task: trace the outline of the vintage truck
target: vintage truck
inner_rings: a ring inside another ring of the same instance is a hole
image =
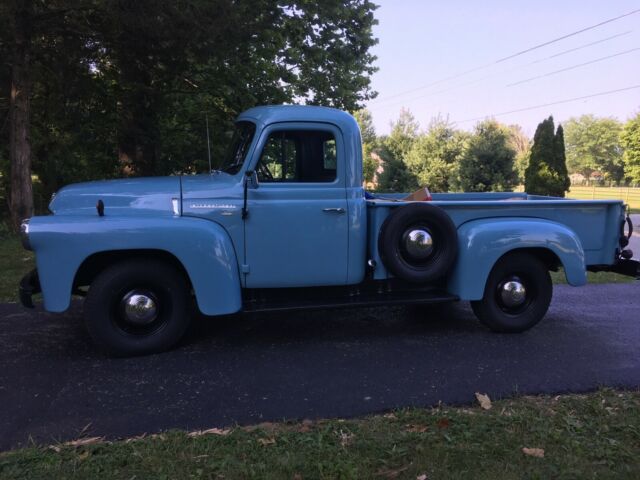
[[[403,195],[366,195],[363,186],[361,135],[354,117],[336,109],[305,106],[266,106],[249,109],[237,118],[235,135],[219,169],[207,174],[114,180],[70,185],[60,190],[50,203],[51,214],[26,219],[22,227],[23,246],[35,252],[37,269],[25,276],[20,285],[21,303],[32,308],[32,295],[42,292],[45,311],[65,312],[73,295],[83,295],[85,324],[94,341],[111,355],[134,355],[166,350],[179,340],[190,323],[194,302],[204,316],[275,310],[443,302],[469,300],[476,315],[489,329],[499,332],[522,332],[544,317],[553,295],[549,271],[563,268],[568,283],[577,287],[587,282],[587,270],[608,270],[638,276],[638,264],[626,248],[633,227],[620,200],[581,201],[516,193],[435,193],[430,201],[402,201]]]

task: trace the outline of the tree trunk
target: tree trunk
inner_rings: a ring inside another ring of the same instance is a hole
[[[10,182],[10,206],[12,227],[18,231],[21,220],[33,216],[33,195],[31,175],[31,149],[29,136],[30,130],[30,70],[31,26],[31,0],[19,0],[14,4],[15,26],[13,60],[11,76],[10,107],[10,165],[11,169]]]

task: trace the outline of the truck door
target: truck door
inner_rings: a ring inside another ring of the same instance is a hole
[[[348,222],[345,180],[345,161],[341,132],[333,125],[306,123],[278,123],[264,129],[250,166],[258,172],[259,188],[248,190],[248,216],[245,221],[245,236],[246,254],[243,268],[246,287],[253,288],[341,285],[347,283],[348,249]]]

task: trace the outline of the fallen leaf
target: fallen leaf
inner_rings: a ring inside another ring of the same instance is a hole
[[[87,437],[89,438],[84,438],[71,441],[65,443],[65,445],[77,447],[86,445],[93,444],[103,441],[103,437]]]
[[[405,427],[408,432],[419,433],[423,433],[427,431],[428,430],[428,426],[424,425],[409,424],[405,425]]]
[[[338,434],[340,438],[340,440],[341,446],[345,447],[349,445],[353,442],[355,436],[351,433],[340,430]]]
[[[416,480],[427,480],[428,478],[427,474],[421,474],[416,477]]]
[[[522,450],[523,453],[528,456],[531,456],[539,458],[544,458],[544,453],[545,455],[544,449],[538,448],[531,448],[523,447]]]
[[[444,418],[437,420],[437,427],[441,429],[444,429],[449,428],[450,424],[450,423],[449,419],[445,418]]]
[[[77,456],[79,460],[83,460],[89,457],[89,451],[85,450]]]
[[[261,438],[257,440],[261,445],[265,446],[275,444],[276,442],[275,438],[269,438],[263,439],[265,438]]]
[[[475,395],[477,399],[480,404],[481,408],[487,410],[491,409],[492,406],[491,401],[488,395],[479,393],[480,392],[476,392]]]
[[[225,436],[223,435],[227,435],[232,431],[229,429],[212,428],[202,431],[203,436],[204,435],[212,434],[215,435],[220,435]]]
[[[229,429],[210,428],[212,429],[203,430],[199,430],[190,432],[186,435],[189,437],[197,437],[205,435],[220,435],[222,436],[227,435],[232,431]]]

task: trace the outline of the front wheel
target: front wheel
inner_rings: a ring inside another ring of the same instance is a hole
[[[189,290],[185,276],[174,267],[164,262],[150,259],[137,259],[118,263],[108,268],[98,275],[91,285],[84,306],[85,324],[95,343],[108,353],[117,356],[126,356],[146,354],[166,350],[175,344],[182,337],[190,322],[189,307]]]
[[[480,321],[493,331],[512,333],[522,332],[536,325],[546,314],[552,298],[552,284],[550,275],[545,265],[537,257],[526,253],[516,252],[503,256],[496,264],[489,275],[482,300],[471,302],[472,309]]]

